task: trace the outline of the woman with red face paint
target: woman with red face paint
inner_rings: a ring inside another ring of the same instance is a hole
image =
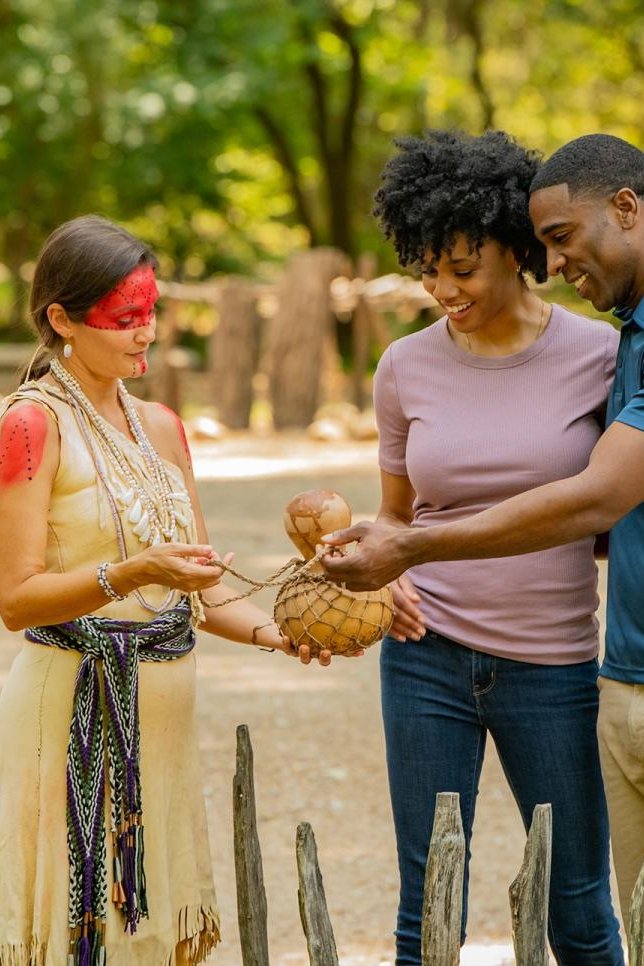
[[[219,558],[208,543],[181,422],[169,409],[132,398],[121,381],[146,372],[148,348],[155,338],[156,261],[145,245],[105,219],[87,215],[61,226],[46,242],[35,269],[30,306],[42,345],[29,379],[3,404],[0,426],[0,541],[4,557],[0,585],[0,612],[10,630],[26,629],[26,643],[13,664],[0,699],[0,963],[84,966],[158,966],[163,963],[202,963],[220,937],[197,755],[194,712],[195,626],[235,641],[294,652],[267,614],[245,600],[212,608],[231,594],[220,582]]]
[[[380,519],[394,534],[463,519],[533,486],[572,475],[585,467],[602,428],[602,416],[614,370],[617,334],[611,326],[546,303],[525,278],[546,279],[545,251],[534,236],[528,213],[528,190],[539,160],[500,131],[477,137],[432,130],[423,138],[405,138],[385,169],[375,209],[386,237],[393,239],[401,264],[415,266],[444,313],[435,324],[392,343],[378,365],[374,390],[382,484]],[[623,954],[609,889],[608,824],[597,749],[597,571],[593,557],[593,537],[563,547],[513,558],[425,563],[412,567],[393,583],[396,619],[381,648],[382,702],[390,789],[396,833],[401,884],[397,929],[397,966],[420,966],[424,876],[437,792],[458,792],[468,853],[486,739],[491,736],[526,827],[537,803],[550,802],[554,812],[548,936],[557,964],[622,966]],[[360,544],[355,554],[327,559],[328,572],[351,585],[352,557],[360,561]],[[466,866],[462,926],[465,938],[468,876]],[[395,562],[398,548],[392,535],[385,556]],[[366,570],[365,579],[379,580],[379,571]]]

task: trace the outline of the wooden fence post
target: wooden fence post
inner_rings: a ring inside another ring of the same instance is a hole
[[[552,809],[550,804],[540,804],[535,806],[525,849],[523,863],[516,878],[509,887],[513,940],[517,966],[547,966],[549,959],[547,940],[547,929],[552,843]]]
[[[311,966],[338,966],[338,959],[333,931],[327,908],[322,878],[318,862],[316,843],[312,828],[309,823],[302,823],[297,826],[296,841],[296,852],[299,885],[298,896],[300,916],[307,943],[307,947]]]
[[[210,361],[212,394],[218,417],[224,425],[232,429],[245,429],[249,427],[253,396],[253,379],[259,358],[260,338],[260,323],[256,308],[256,287],[250,280],[229,275],[220,287],[219,314],[219,323],[212,334],[210,344]]]
[[[247,725],[238,725],[237,732],[236,772],[233,781],[234,850],[237,890],[237,904],[243,966],[268,966],[267,904],[264,885],[260,844],[257,832],[253,769],[253,754]]]
[[[290,260],[278,285],[279,308],[271,322],[268,354],[270,361],[270,395],[275,429],[282,429],[309,426],[320,403],[323,370],[331,352],[329,345],[336,343],[331,305],[330,283],[335,276],[350,273],[348,257],[334,248],[317,248],[296,253]]]
[[[371,322],[372,310],[368,301],[365,297],[364,290],[359,294],[353,313],[352,347],[353,361],[353,402],[361,412],[371,398],[371,394],[366,392],[365,385],[365,378],[368,370],[371,344]],[[377,260],[373,253],[365,253],[359,257],[356,270],[357,277],[366,282],[376,276]]]
[[[643,865],[632,894],[628,927],[628,958],[629,966],[644,966],[644,865]]]
[[[422,966],[458,966],[460,958],[460,944],[462,917],[463,885],[465,858],[465,847],[458,793],[439,793],[436,797],[435,815],[426,868],[422,922]]]

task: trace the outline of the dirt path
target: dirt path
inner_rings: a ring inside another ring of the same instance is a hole
[[[236,916],[232,843],[231,785],[234,768],[236,725],[248,724],[254,748],[256,792],[269,915],[269,932],[272,966],[303,966],[308,962],[298,912],[294,842],[297,823],[307,821],[313,825],[338,952],[344,965],[373,966],[393,962],[393,936],[397,899],[397,869],[384,766],[382,726],[380,721],[377,646],[359,660],[336,660],[331,668],[304,667],[281,656],[232,645],[202,634],[199,644],[199,711],[202,757],[214,862],[225,941],[211,961],[218,966],[241,966]],[[293,554],[281,526],[282,508],[295,493],[316,486],[334,487],[348,499],[356,519],[374,514],[379,499],[374,444],[348,444],[329,448],[297,439],[258,441],[240,438],[195,449],[202,498],[212,542],[220,550],[236,550],[236,566],[250,575],[265,576]],[[474,838],[471,876],[469,942],[509,942],[510,928],[506,889],[520,866],[525,836],[491,743],[483,771]],[[21,641],[18,635],[0,634],[0,674],[4,674]],[[265,591],[260,599],[269,608],[273,598]],[[484,966],[481,952],[468,962]],[[485,960],[491,965],[505,961],[498,957]]]

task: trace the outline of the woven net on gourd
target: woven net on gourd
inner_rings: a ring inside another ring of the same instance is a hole
[[[299,574],[284,584],[279,591],[274,605],[274,616],[279,628],[297,645],[308,644],[314,657],[325,648],[336,654],[349,654],[372,645],[386,634],[393,620],[393,602],[391,593],[387,587],[377,591],[361,592],[351,592],[317,575]]]

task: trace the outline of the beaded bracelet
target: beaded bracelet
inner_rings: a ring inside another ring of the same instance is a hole
[[[97,579],[101,588],[107,597],[115,601],[124,601],[128,595],[121,595],[114,589],[109,580],[106,572],[110,562],[103,562],[97,566]]]

